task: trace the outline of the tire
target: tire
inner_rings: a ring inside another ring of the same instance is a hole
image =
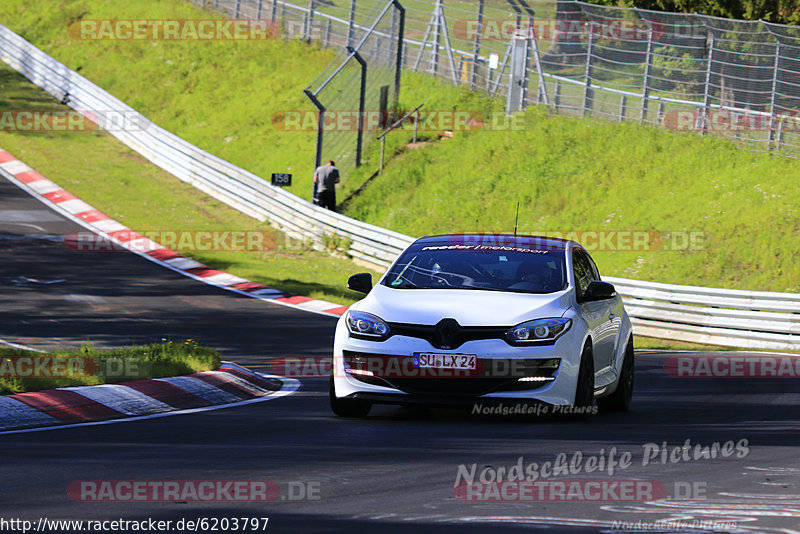
[[[589,408],[594,406],[594,370],[593,353],[591,345],[587,344],[583,349],[576,386],[575,399],[573,405],[577,408]]]
[[[333,376],[331,376],[329,383],[329,398],[331,408],[335,415],[340,417],[359,418],[366,417],[372,406],[370,402],[354,399],[341,399],[336,397]]]
[[[629,340],[625,351],[625,355],[617,387],[614,393],[597,400],[599,410],[613,412],[615,411],[620,412],[628,411],[630,407],[634,386],[634,377],[635,373],[633,340]]]

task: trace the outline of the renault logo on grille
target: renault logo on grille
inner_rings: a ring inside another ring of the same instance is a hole
[[[460,332],[460,326],[456,320],[452,319],[443,319],[436,325],[435,332],[435,341],[438,348],[445,349],[449,349],[458,344],[458,340]]]

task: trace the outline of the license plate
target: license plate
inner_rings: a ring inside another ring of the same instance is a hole
[[[414,353],[414,367],[421,368],[451,369],[462,370],[475,370],[477,366],[477,355],[461,354],[418,353]]]

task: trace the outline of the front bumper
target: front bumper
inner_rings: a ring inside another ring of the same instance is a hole
[[[496,339],[468,341],[455,350],[439,350],[423,339],[396,335],[384,342],[356,339],[349,336],[344,324],[340,321],[336,332],[333,367],[335,389],[337,397],[349,397],[385,404],[416,405],[448,407],[507,400],[528,401],[553,405],[568,405],[573,404],[583,338],[574,331],[568,331],[552,345],[515,347]],[[542,380],[533,379],[520,383],[517,376],[464,376],[465,371],[460,375],[441,377],[402,376],[402,364],[391,376],[383,376],[379,373],[353,375],[346,370],[351,368],[353,354],[407,360],[416,352],[424,352],[448,354],[474,354],[487,365],[504,361],[522,361],[523,376],[543,376]],[[558,360],[558,369],[541,369],[532,373],[531,362],[548,362]]]

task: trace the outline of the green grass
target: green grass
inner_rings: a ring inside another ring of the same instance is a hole
[[[220,365],[220,355],[211,348],[198,345],[191,339],[179,343],[164,339],[161,343],[108,349],[98,349],[88,343],[75,350],[57,350],[46,353],[38,353],[15,348],[0,347],[0,395],[65,387],[123,382],[129,380],[165,377],[218,369]]]
[[[722,138],[670,133],[653,127],[549,116],[539,109],[526,112],[519,131],[461,133],[420,150],[402,152],[371,185],[348,205],[348,215],[412,235],[467,231],[496,232],[513,230],[516,205],[520,203],[519,233],[534,234],[551,231],[656,231],[679,246],[685,234],[694,233],[702,237],[695,250],[600,250],[592,252],[603,274],[655,281],[774,291],[800,291],[800,265],[796,237],[800,231],[800,193],[794,184],[800,163],[744,150]]]
[[[384,172],[346,206],[348,215],[414,236],[452,231],[512,231],[516,205],[520,202],[520,232],[575,231],[651,231],[666,236],[667,243],[689,232],[702,236],[701,249],[592,251],[603,274],[675,283],[782,291],[800,291],[800,265],[797,248],[799,191],[793,186],[799,163],[743,150],[725,139],[667,132],[653,127],[549,116],[543,110],[530,110],[515,130],[456,132],[454,139],[439,140],[440,131],[422,132],[431,145],[418,150],[405,150],[410,132],[390,133],[386,152],[393,157]],[[331,59],[334,53],[292,41],[187,43],[87,42],[70,40],[64,28],[74,18],[120,17],[117,4],[108,0],[68,0],[55,7],[15,0],[7,0],[0,8],[0,19],[47,51],[184,138],[259,175],[288,170],[296,174],[292,192],[308,198],[313,147],[313,132],[287,133],[273,126],[270,119],[288,109],[311,109],[301,91]],[[35,155],[29,136],[2,134],[0,146],[27,148],[32,163],[57,180],[61,167],[74,165],[62,184],[137,230],[179,224],[199,210],[193,225],[213,219],[225,228],[240,228],[253,222],[232,214],[190,188],[167,177],[134,176],[128,171],[116,171],[112,180],[81,163],[90,157],[81,149],[72,163],[64,162],[57,143]],[[229,258],[214,254],[193,254],[199,260],[280,287],[297,287],[299,293],[327,292],[328,299],[348,303],[354,296],[314,284],[336,271],[339,288],[351,266],[345,262],[339,268],[322,264],[318,257],[286,247],[268,255]],[[423,102],[427,110],[467,110],[482,114],[501,111],[504,102],[420,74],[405,74],[400,106],[408,110]],[[184,18],[210,16],[178,1],[140,2],[125,8],[126,18]],[[345,178],[340,199],[351,193],[378,168],[379,145],[375,142],[367,149],[364,166]],[[120,191],[146,191],[148,200],[119,199]],[[115,158],[115,166],[138,157]]]

